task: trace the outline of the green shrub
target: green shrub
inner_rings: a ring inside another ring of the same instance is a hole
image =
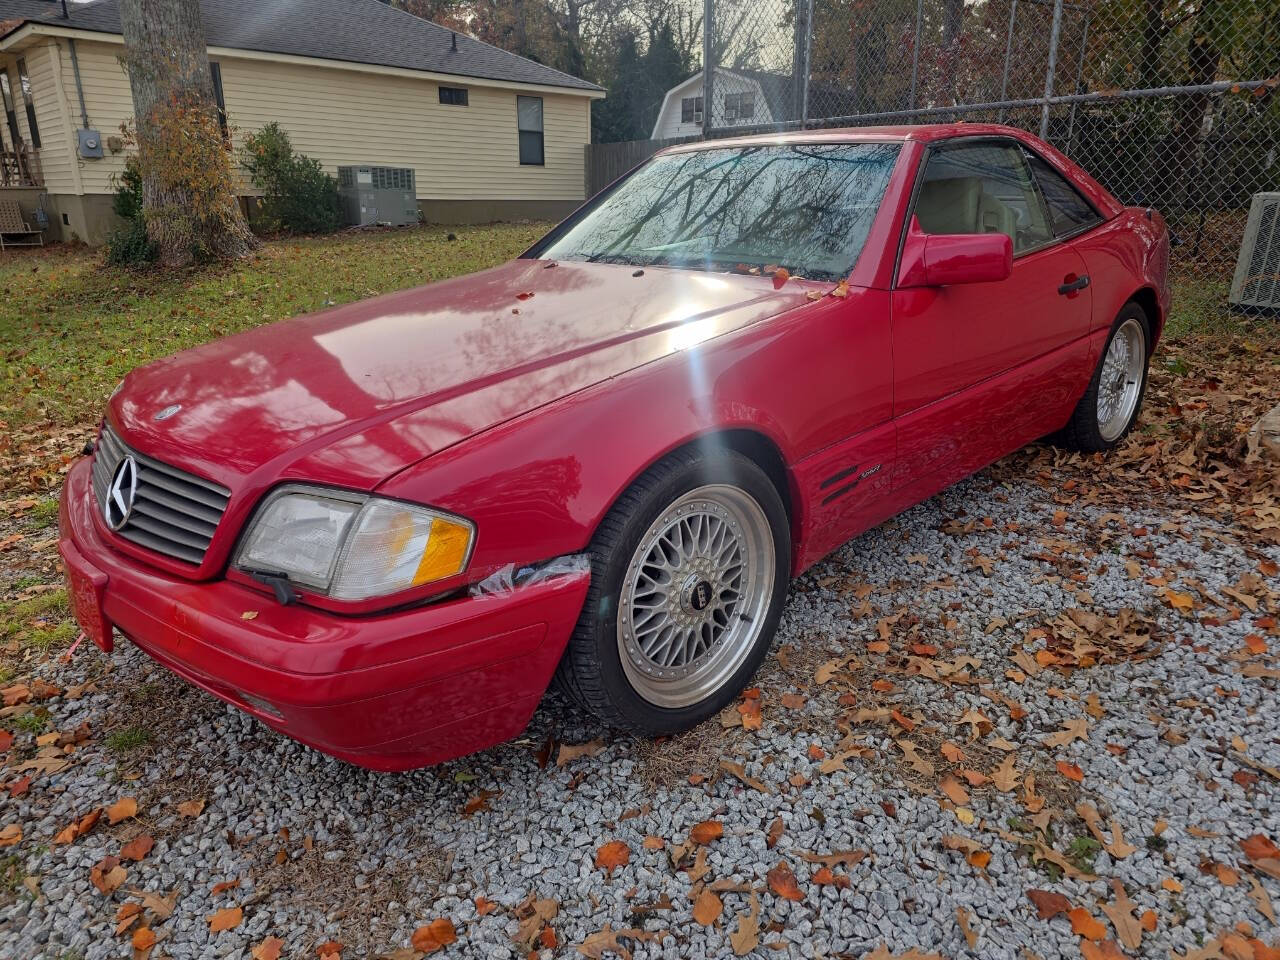
[[[241,152],[241,163],[249,175],[253,184],[263,192],[259,222],[261,229],[294,233],[330,233],[337,229],[341,222],[337,184],[334,178],[325,173],[317,160],[294,151],[287,133],[274,121],[246,139]]]
[[[148,236],[146,222],[140,214],[134,218],[126,220],[124,224],[109,235],[106,244],[106,258],[108,263],[114,266],[133,267],[151,263],[157,259],[157,249]]]
[[[127,157],[124,169],[120,174],[112,176],[112,183],[115,188],[112,205],[114,213],[122,219],[131,220],[142,218],[143,186],[140,168],[136,154]]]
[[[136,154],[127,158],[124,170],[118,175],[113,175],[112,181],[115,188],[112,204],[113,210],[124,222],[108,236],[106,246],[106,258],[108,263],[115,266],[134,267],[152,263],[157,259],[157,250],[153,242],[149,239],[143,211],[143,188],[141,171]]]

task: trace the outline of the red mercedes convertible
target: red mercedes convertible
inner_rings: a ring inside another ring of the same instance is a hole
[[[609,725],[649,736],[683,730],[717,713],[748,683],[769,650],[791,578],[861,532],[1039,437],[1090,453],[1116,446],[1139,417],[1150,356],[1167,314],[1168,231],[1152,209],[1125,207],[1054,148],[1014,128],[965,124],[810,132],[688,144],[663,151],[583,206],[516,261],[476,274],[284,321],[177,354],[133,371],[111,397],[91,456],[74,465],[62,494],[60,548],[77,617],[87,635],[109,652],[116,633],[189,681],[314,748],[371,769],[398,770],[442,762],[518,735],[552,681]]]

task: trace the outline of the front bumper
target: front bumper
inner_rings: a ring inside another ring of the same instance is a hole
[[[189,681],[258,718],[275,729],[328,754],[371,769],[391,771],[427,766],[480,750],[514,737],[525,728],[548,684],[580,612],[588,585],[589,573],[564,575],[498,596],[468,597],[386,614],[346,618],[298,605],[282,606],[260,592],[228,581],[188,582],[157,571],[112,550],[98,529],[86,458],[71,469],[61,497],[59,550],[83,597],[86,582],[95,586],[103,619],[151,657]]]

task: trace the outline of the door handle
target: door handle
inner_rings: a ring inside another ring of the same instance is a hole
[[[1074,280],[1069,280],[1058,287],[1058,293],[1061,295],[1070,295],[1086,288],[1090,285],[1090,279],[1088,275],[1082,275]]]

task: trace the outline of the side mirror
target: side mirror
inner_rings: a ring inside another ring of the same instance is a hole
[[[967,234],[926,234],[921,230],[917,219],[913,215],[903,247],[898,287],[926,287],[999,281],[1010,277],[1012,270],[1012,241],[1008,235],[1001,233]]]

